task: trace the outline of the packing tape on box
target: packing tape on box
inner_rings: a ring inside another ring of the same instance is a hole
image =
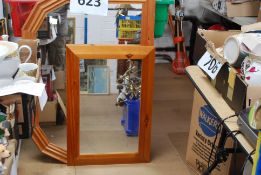
[[[228,87],[227,96],[232,102],[233,98],[235,83],[236,75],[237,73],[235,69],[231,68],[230,68],[228,80]]]

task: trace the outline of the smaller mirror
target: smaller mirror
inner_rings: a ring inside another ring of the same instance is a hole
[[[67,139],[68,165],[91,164],[102,164],[143,162],[150,160],[150,141],[152,88],[154,60],[154,47],[150,46],[128,45],[117,46],[115,45],[67,45],[67,103]],[[117,65],[118,60],[124,60],[125,65]]]

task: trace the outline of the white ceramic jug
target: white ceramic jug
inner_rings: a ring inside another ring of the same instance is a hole
[[[9,42],[2,43],[5,41],[1,41],[0,44],[0,51],[2,48],[2,50],[6,51],[5,49],[9,50],[7,52],[9,54],[4,54],[5,58],[3,58],[3,54],[1,55],[0,56],[0,78],[11,78],[15,73],[18,69],[18,67],[21,62],[20,58],[20,54],[21,50],[25,48],[26,49],[29,51],[29,54],[25,62],[26,62],[30,59],[32,54],[32,50],[29,46],[25,45],[23,45],[19,47],[17,43]]]

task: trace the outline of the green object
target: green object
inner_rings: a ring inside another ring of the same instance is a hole
[[[174,4],[174,0],[156,0],[156,7],[155,22],[155,26],[154,37],[157,38],[162,36],[164,32],[166,23],[167,23],[168,17],[168,8],[170,4]]]
[[[5,114],[1,112],[0,115],[0,123],[6,120],[6,114]],[[1,129],[0,130],[0,139],[4,137],[4,135],[5,131]]]

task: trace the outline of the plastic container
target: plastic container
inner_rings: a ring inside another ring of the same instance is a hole
[[[117,32],[117,36],[119,40],[129,40],[136,39],[140,38],[141,24],[141,16],[119,16],[117,20],[118,22]]]
[[[127,100],[123,108],[123,116],[121,120],[121,125],[124,127],[126,135],[129,136],[138,136],[139,130],[139,124],[140,106],[140,100]]]
[[[19,37],[21,36],[21,30],[26,20],[29,15],[35,4],[38,0],[6,0],[5,2],[9,3],[11,11],[12,24],[14,36]]]
[[[168,8],[170,4],[174,4],[174,0],[156,0],[156,9],[155,20],[154,37],[157,38],[161,37],[163,35],[168,18]]]

